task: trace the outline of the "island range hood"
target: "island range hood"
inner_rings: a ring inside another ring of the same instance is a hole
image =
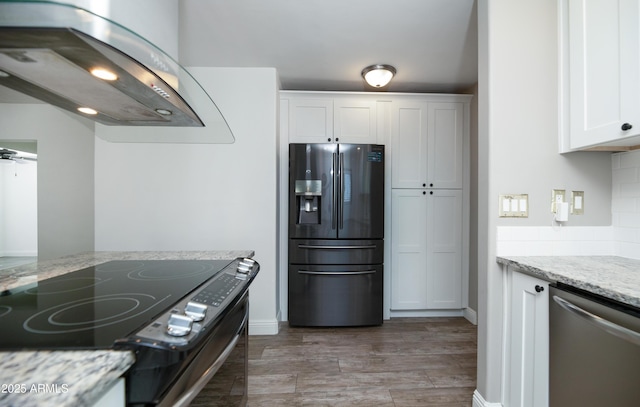
[[[53,1],[12,1],[0,0],[0,85],[14,90],[105,125],[114,126],[209,128],[209,132],[201,136],[189,136],[190,142],[218,143],[233,143],[233,135],[222,115],[210,96],[190,74],[172,58],[151,43],[125,27],[92,12],[69,4]],[[180,142],[178,137],[165,132],[163,141]]]
[[[198,116],[178,93],[160,77],[134,59],[105,43],[72,28],[16,28],[0,27],[0,84],[43,101],[107,125],[150,126],[204,126]]]

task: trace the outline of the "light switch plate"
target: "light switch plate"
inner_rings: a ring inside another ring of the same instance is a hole
[[[528,217],[528,194],[513,194],[509,195],[499,195],[499,217],[507,217],[524,218]]]
[[[557,212],[556,204],[559,203],[565,202],[565,190],[563,189],[554,189],[552,190],[551,203],[551,210],[552,214]]]
[[[584,191],[571,191],[571,198],[570,213],[574,215],[584,215]]]

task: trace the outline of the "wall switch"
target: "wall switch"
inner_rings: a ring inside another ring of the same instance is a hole
[[[554,189],[552,191],[551,210],[552,214],[557,212],[557,204],[565,202],[565,190],[563,189]]]
[[[524,218],[528,217],[528,194],[514,194],[512,195],[499,195],[499,217],[511,217]]]
[[[574,215],[580,215],[584,214],[584,191],[571,191],[571,204],[570,213]]]

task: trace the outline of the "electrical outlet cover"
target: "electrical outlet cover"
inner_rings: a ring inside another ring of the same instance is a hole
[[[571,191],[571,198],[570,213],[574,215],[584,215],[584,191]]]
[[[552,189],[551,204],[551,210],[552,214],[557,212],[556,204],[559,203],[565,202],[565,190],[563,189]]]

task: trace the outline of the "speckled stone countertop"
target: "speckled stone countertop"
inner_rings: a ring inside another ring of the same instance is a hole
[[[559,282],[633,306],[640,308],[640,260],[611,256],[503,256],[497,258],[498,263],[514,267],[525,273],[530,274],[551,282]]]
[[[109,389],[118,378],[124,374],[135,361],[133,354],[127,351],[98,350],[84,351],[10,351],[0,352],[0,406],[56,406],[90,406]],[[5,269],[0,272],[0,294],[8,294],[14,288],[113,260],[203,260],[232,259],[239,257],[252,257],[255,253],[250,250],[232,251],[126,252],[91,252]],[[15,384],[21,387],[16,389]]]

